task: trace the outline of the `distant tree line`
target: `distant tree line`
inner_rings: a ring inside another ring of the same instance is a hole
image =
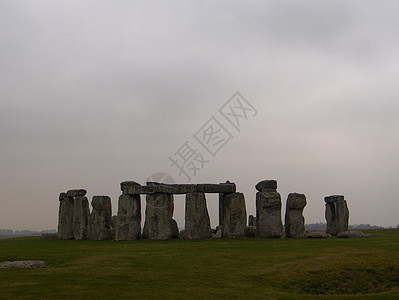
[[[24,235],[40,235],[44,233],[54,233],[58,232],[55,229],[38,231],[26,230],[18,230],[14,231],[10,229],[0,229],[0,236],[4,236],[17,235],[21,236]],[[305,230],[308,231],[322,231],[326,230],[328,224],[320,222],[318,223],[313,223],[305,224]],[[353,230],[368,229],[384,229],[385,227],[367,224],[356,224],[352,225],[349,225],[349,229]],[[396,229],[399,229],[399,225],[397,225]],[[390,227],[388,228],[392,228],[394,227]]]
[[[25,235],[40,235],[44,233],[55,233],[57,232],[55,229],[38,231],[26,230],[18,230],[14,231],[10,229],[0,229],[0,236],[3,235],[3,236],[5,235],[9,236],[10,235],[20,235],[18,236]]]
[[[354,229],[352,230],[359,229],[384,229],[385,227],[373,225],[367,224],[356,224],[352,225],[349,225],[349,229]]]
[[[305,230],[308,231],[322,231],[326,230],[328,224],[320,222],[319,223],[315,223],[305,224]],[[370,229],[384,229],[384,227],[374,225],[366,224],[356,224],[352,225],[349,225],[349,229],[352,230],[356,230],[365,229],[363,230]],[[399,225],[396,227],[399,228]]]
[[[315,223],[305,224],[305,230],[308,231],[325,231],[327,227],[327,225],[326,223],[318,222],[320,223]]]

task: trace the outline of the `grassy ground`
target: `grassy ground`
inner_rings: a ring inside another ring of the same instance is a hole
[[[89,299],[129,298],[134,299],[339,299],[399,299],[399,230],[372,231],[373,237],[366,239],[295,240],[287,239],[259,239],[190,241],[176,240],[157,242],[146,241],[132,242],[61,241],[54,239],[44,240],[34,237],[0,240],[0,261],[11,260],[44,260],[48,266],[44,269],[21,270],[11,269],[0,269],[0,298],[5,299],[32,298],[37,299],[60,299],[64,298]]]

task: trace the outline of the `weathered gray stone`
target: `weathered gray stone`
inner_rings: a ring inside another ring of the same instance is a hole
[[[155,182],[146,182],[147,186],[142,186],[137,183],[133,181],[127,181],[121,183],[121,189],[124,194],[151,194],[156,193],[179,194],[184,194],[196,192],[211,193],[226,193],[235,192],[237,186],[233,183],[207,184],[167,184]]]
[[[245,236],[249,238],[253,238],[256,237],[256,227],[254,226],[247,226],[245,232]]]
[[[66,196],[66,193],[61,193],[60,196],[59,208],[58,229],[58,238],[64,240],[70,240],[74,238],[73,222],[74,214],[74,202],[73,198],[69,197]]]
[[[172,238],[172,230],[171,225],[173,213],[173,195],[164,193],[156,193],[152,194],[148,194],[146,197],[146,202],[145,223],[143,233],[143,238],[147,238],[151,240],[164,240]]]
[[[186,195],[185,218],[185,237],[188,239],[202,239],[211,238],[212,236],[211,228],[210,224],[210,220],[207,208],[205,194],[196,192],[198,193],[189,193]]]
[[[343,196],[331,196],[325,198],[326,206],[326,210],[325,215],[327,222],[327,232],[334,236],[341,232],[348,231],[349,217],[349,211],[347,206],[347,202],[345,201]]]
[[[59,197],[59,201],[62,201],[66,199],[67,197],[67,193],[61,192],[63,193],[60,193]]]
[[[88,236],[88,220],[90,215],[89,204],[88,199],[85,197],[75,197],[74,200],[73,226],[74,239],[77,240],[86,240]]]
[[[175,184],[173,185],[175,189],[174,194],[183,194],[192,193],[196,192],[196,185],[194,184]]]
[[[220,227],[217,231],[216,229],[216,233],[212,234],[212,238],[214,238],[218,239],[222,237],[222,231]]]
[[[329,196],[325,197],[325,202],[327,203],[340,202],[344,201],[344,196],[342,195],[331,195],[333,196]]]
[[[323,231],[313,231],[306,234],[306,237],[312,239],[323,239],[332,238],[332,235]]]
[[[305,195],[297,193],[292,193],[288,195],[286,208],[285,223],[285,232],[287,238],[303,238],[306,236],[305,231],[305,220],[303,216],[303,210],[306,205],[306,199]]]
[[[134,181],[125,181],[120,183],[121,191],[123,192],[124,190],[129,188],[130,187],[134,187],[141,186],[140,184]]]
[[[262,199],[262,204],[264,207],[268,207],[270,208],[272,207],[281,208],[282,204],[281,201],[281,197],[279,193],[275,191],[267,190],[266,192],[265,190],[262,192],[257,192],[256,197],[257,195],[257,200],[258,198]]]
[[[154,191],[152,187],[138,185],[132,184],[133,185],[124,184],[126,185],[121,186],[122,192],[124,194],[136,195],[143,194],[150,194],[154,193]]]
[[[173,184],[167,184],[155,182],[147,182],[146,185],[150,188],[153,193],[162,193],[175,194],[176,188],[177,187]]]
[[[235,193],[236,191],[236,187],[235,183],[221,183],[219,184],[197,184],[196,188],[196,192],[203,193]]]
[[[248,226],[255,226],[256,228],[256,216],[255,218],[252,214],[251,216],[250,214],[248,222]]]
[[[112,238],[111,227],[110,229],[111,223],[111,201],[110,197],[106,196],[94,196],[91,203],[93,208],[89,219],[89,223],[88,238],[91,240],[111,240]]]
[[[265,188],[267,189],[262,189],[261,192],[266,193],[270,193],[268,192],[273,193],[278,191],[275,189],[269,188]]]
[[[45,268],[45,263],[42,261],[6,261],[0,263],[0,269],[16,268],[20,269],[31,268]]]
[[[279,193],[275,192],[258,192],[256,195],[256,233],[257,237],[266,238],[281,238],[283,231],[283,226],[281,218],[281,197]]]
[[[117,219],[117,215],[113,215],[111,218],[111,228],[115,228]]]
[[[360,231],[356,230],[351,230],[353,231],[346,231],[338,233],[337,236],[339,238],[364,238],[369,237],[369,236]]]
[[[285,229],[286,237],[289,238],[303,238],[306,236],[305,231],[304,222],[304,218],[302,212],[302,211],[295,209],[289,209],[286,211],[285,220]]]
[[[179,231],[178,226],[176,220],[172,219],[171,220],[171,225],[172,239],[178,239],[179,237]]]
[[[220,194],[219,199],[219,204],[221,209],[220,214],[221,220],[222,237],[227,238],[241,238],[245,237],[246,222],[247,218],[244,194],[235,192],[237,193],[228,193]]]
[[[304,194],[296,193],[290,193],[288,196],[286,205],[287,205],[288,208],[293,209],[304,209],[304,208],[307,204],[306,197]]]
[[[129,195],[123,194],[119,197],[118,206],[118,212],[116,217],[115,226],[115,241],[129,241],[138,240],[141,235],[141,202],[140,195]]]
[[[261,191],[267,189],[276,190],[277,188],[277,181],[275,180],[266,180],[259,182],[255,187],[259,192],[263,192]]]
[[[83,189],[76,189],[72,190],[68,190],[67,193],[67,197],[82,197],[86,195],[87,191]]]

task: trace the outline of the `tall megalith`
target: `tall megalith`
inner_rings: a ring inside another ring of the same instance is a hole
[[[255,186],[258,191],[256,195],[256,236],[263,238],[281,238],[283,231],[283,226],[281,218],[281,206],[282,206],[280,194],[277,191],[277,181],[273,180],[265,180],[260,182]]]
[[[328,233],[334,236],[341,232],[348,231],[349,214],[349,210],[346,201],[342,195],[335,195],[331,196],[325,197],[326,207],[325,215],[327,222],[327,233]]]
[[[58,238],[64,240],[70,240],[74,238],[73,220],[74,216],[74,201],[73,197],[68,197],[66,193],[60,193],[59,198],[59,206],[58,229]]]
[[[164,193],[153,193],[148,195],[147,193],[146,200],[145,223],[143,233],[143,238],[147,238],[151,240],[164,240],[169,239],[173,237],[173,232],[172,232],[173,220],[172,218],[174,205],[173,204],[173,195]],[[174,227],[173,231],[175,231]]]
[[[186,195],[185,216],[185,238],[190,239],[204,239],[212,237],[212,233],[210,223],[210,218],[208,213],[205,195],[204,193],[197,192],[195,193],[189,193]]]
[[[88,237],[88,225],[89,217],[90,213],[89,204],[87,197],[81,196],[76,196],[78,197],[74,197],[74,206],[73,221],[73,225],[74,239],[77,240],[86,240]]]
[[[305,194],[294,193],[290,193],[288,196],[286,205],[285,226],[285,232],[287,238],[305,238],[305,220],[303,214],[303,210],[307,203]]]
[[[110,197],[106,196],[93,196],[92,203],[91,201],[92,207],[92,211],[90,215],[89,221],[89,225],[88,236],[90,240],[112,240],[111,225],[111,201]]]
[[[236,192],[234,193],[223,193],[219,194],[219,215],[220,219],[221,233],[222,237],[229,238],[241,238],[245,237],[246,224],[247,220],[247,216],[245,202],[245,198],[243,193]]]
[[[141,200],[139,194],[133,195],[129,195],[123,194],[119,197],[118,204],[118,211],[115,224],[115,241],[127,241],[138,240],[141,235]]]

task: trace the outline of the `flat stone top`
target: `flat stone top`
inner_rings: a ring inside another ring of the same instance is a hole
[[[80,196],[82,197],[86,195],[87,191],[84,189],[74,189],[72,190],[68,190],[66,194],[67,194],[67,197],[76,197]]]
[[[134,181],[125,181],[120,183],[121,187],[122,188],[132,186],[140,186],[142,185]]]
[[[67,197],[67,193],[63,192],[61,192],[59,196],[59,201],[62,201],[66,199]]]
[[[179,194],[184,194],[197,192],[208,193],[232,193],[236,192],[236,187],[235,183],[206,184],[167,184],[155,182],[147,182],[146,186],[142,186],[133,181],[131,182],[126,181],[121,183],[121,189],[124,194],[149,194],[156,193]]]
[[[256,184],[255,188],[259,191],[261,191],[265,189],[272,189],[276,190],[277,188],[277,181],[275,180],[264,180]]]
[[[108,196],[104,195],[95,195],[94,197],[93,195],[92,201],[109,201],[112,199]]]
[[[326,203],[340,202],[344,201],[344,196],[342,195],[333,195],[325,197],[325,199],[324,199]]]
[[[304,194],[296,193],[291,193],[288,195],[287,202],[287,208],[296,209],[303,209],[306,205],[307,204],[306,197]]]

